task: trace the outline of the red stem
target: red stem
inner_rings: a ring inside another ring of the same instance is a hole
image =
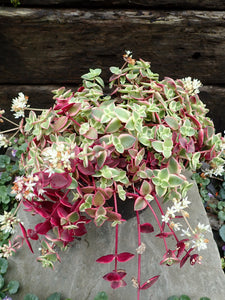
[[[115,273],[117,270],[117,265],[118,261],[117,257],[118,251],[118,223],[115,228]],[[115,210],[116,214],[118,212],[117,203],[116,191],[114,191],[114,202]]]
[[[160,222],[159,221],[159,220],[154,210],[148,201],[145,199],[146,202],[153,214],[160,230],[162,234],[163,230],[163,229]],[[166,244],[166,239],[164,236],[163,239],[166,251],[168,251],[167,242]]]
[[[140,298],[140,293],[141,289],[140,291],[141,279],[141,254],[138,254],[138,279],[137,277],[138,283],[137,296],[137,300],[141,299]],[[137,224],[138,234],[138,246],[142,245],[141,244],[141,237],[140,222],[139,213],[140,212],[136,211]]]
[[[155,200],[162,215],[164,215],[164,213],[157,197],[156,198],[156,194],[154,192],[152,193]],[[172,230],[168,224],[169,223],[166,223],[172,233],[173,233],[174,237],[176,240],[177,242],[179,240],[176,235],[174,231]]]

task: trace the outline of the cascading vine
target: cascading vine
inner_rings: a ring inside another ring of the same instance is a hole
[[[159,81],[159,76],[151,71],[149,62],[133,59],[129,52],[123,56],[125,62],[122,68],[110,67],[112,74],[110,81],[111,95],[104,94],[104,83],[100,76],[101,69],[90,69],[89,73],[82,76],[83,84],[76,92],[63,88],[53,91],[55,102],[54,106],[38,115],[27,104],[27,98],[21,93],[14,99],[12,108],[16,118],[23,117],[22,121],[15,129],[23,134],[28,144],[27,151],[21,158],[20,162],[25,171],[25,175],[16,178],[12,191],[19,202],[31,213],[39,215],[44,219],[33,228],[26,230],[21,223],[23,237],[32,251],[31,240],[40,240],[42,245],[42,253],[38,259],[45,266],[53,267],[55,262],[60,258],[54,247],[64,248],[70,243],[87,232],[86,225],[93,220],[97,227],[102,226],[107,220],[115,229],[115,250],[113,254],[107,254],[97,259],[98,264],[114,263],[114,269],[102,277],[114,288],[125,287],[126,271],[117,266],[131,260],[136,254],[126,252],[119,253],[119,228],[125,221],[117,208],[118,201],[133,201],[133,209],[136,214],[138,240],[136,252],[138,256],[138,269],[137,276],[132,278],[133,285],[137,288],[137,299],[140,300],[140,291],[147,289],[158,280],[159,275],[155,275],[141,284],[141,254],[147,250],[141,235],[157,231],[156,237],[162,239],[165,250],[160,264],[172,265],[177,262],[181,267],[189,258],[191,265],[201,261],[197,250],[206,249],[208,240],[203,236],[210,228],[202,224],[189,224],[187,208],[190,202],[187,198],[187,192],[192,186],[181,172],[186,169],[195,170],[204,162],[208,162],[214,169],[224,164],[224,141],[220,134],[215,134],[213,122],[205,115],[208,111],[198,96],[200,81],[189,78],[175,80],[168,78]],[[158,229],[153,228],[150,222],[140,223],[139,212],[149,208],[158,225]],[[0,139],[1,145],[9,145],[11,141],[1,134]],[[170,249],[167,244],[167,239],[174,236],[174,248]],[[172,205],[163,210],[161,200],[171,201]],[[154,201],[160,213],[159,217],[152,205]],[[29,110],[29,116],[25,118],[24,110]],[[12,242],[10,250],[15,251],[14,247]],[[18,237],[15,242],[18,246]]]

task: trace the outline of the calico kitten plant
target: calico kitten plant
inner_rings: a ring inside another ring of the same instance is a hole
[[[89,73],[82,76],[83,84],[76,92],[63,88],[53,91],[55,102],[54,106],[38,115],[29,107],[23,94],[13,100],[13,109],[16,117],[23,116],[24,110],[30,109],[29,116],[18,127],[28,139],[27,153],[21,157],[21,165],[25,171],[25,175],[16,178],[13,189],[16,199],[25,206],[27,211],[41,216],[44,220],[31,229],[26,230],[20,223],[24,238],[32,252],[31,240],[41,240],[43,251],[38,260],[45,266],[53,267],[54,262],[61,259],[55,249],[55,245],[64,248],[87,231],[86,226],[92,219],[98,228],[108,221],[115,229],[115,251],[98,258],[96,262],[104,264],[114,262],[113,270],[102,277],[109,282],[113,289],[125,286],[126,271],[117,266],[131,260],[135,254],[127,252],[120,253],[118,247],[118,229],[125,220],[118,209],[118,204],[133,201],[133,210],[137,219],[138,238],[136,251],[138,256],[138,276],[132,278],[133,285],[137,288],[137,299],[140,299],[140,291],[147,289],[158,280],[159,275],[154,276],[142,283],[140,282],[141,266],[141,255],[147,249],[142,240],[142,234],[148,234],[156,230],[156,238],[162,238],[165,251],[160,264],[171,265],[177,262],[182,267],[188,259],[192,265],[201,260],[197,250],[205,249],[208,241],[203,234],[210,229],[199,222],[193,230],[187,219],[188,215],[187,209],[190,202],[186,195],[192,185],[181,172],[185,169],[196,170],[205,160],[215,167],[223,164],[223,139],[220,134],[215,134],[213,123],[206,115],[207,110],[197,95],[200,82],[189,77],[181,80],[166,78],[160,81],[158,75],[152,72],[149,63],[141,59],[135,60],[128,51],[124,56],[125,64],[120,68],[111,66],[112,75],[110,81],[111,95],[106,95],[100,69],[90,69]],[[146,208],[150,209],[158,224],[158,229],[154,229],[150,222],[140,223],[139,213]],[[166,243],[169,237],[174,237],[174,246],[171,250]],[[164,211],[161,203],[170,200],[172,204]],[[154,201],[161,212],[161,216],[157,215],[152,206]],[[179,230],[184,237],[178,237]]]

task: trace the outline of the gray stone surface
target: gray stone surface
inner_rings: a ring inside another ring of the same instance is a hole
[[[54,292],[59,292],[66,298],[71,298],[73,300],[93,300],[97,293],[101,291],[107,292],[110,300],[121,300],[125,299],[136,300],[136,291],[130,280],[133,276],[137,277],[137,256],[130,262],[119,264],[119,267],[126,269],[127,273],[126,280],[128,286],[116,290],[112,290],[108,282],[102,279],[102,276],[113,269],[113,263],[102,265],[95,262],[96,259],[103,255],[113,253],[114,247],[114,229],[107,224],[100,228],[96,228],[93,224],[88,224],[88,234],[79,241],[75,242],[66,252],[61,253],[62,262],[57,264],[54,271],[49,269],[43,269],[40,263],[36,262],[35,259],[39,254],[38,245],[32,244],[36,254],[31,254],[25,243],[15,256],[9,260],[9,267],[8,278],[19,280],[21,285],[20,291],[17,295],[13,296],[13,300],[22,300],[25,294],[30,293],[36,294],[40,300],[45,300],[48,295]],[[146,210],[141,216],[141,222],[151,222],[156,229],[155,233],[147,234],[143,234],[142,237],[147,247],[145,252],[142,257],[142,273],[141,278],[143,282],[155,275],[160,275],[159,280],[150,289],[142,291],[141,296],[141,300],[165,300],[172,295],[176,295],[187,294],[193,300],[199,300],[200,297],[206,296],[214,300],[224,300],[225,277],[220,265],[220,259],[218,250],[211,231],[206,235],[210,241],[206,250],[200,251],[203,258],[201,265],[197,264],[193,267],[188,262],[181,270],[177,264],[170,267],[164,266],[160,266],[159,263],[164,253],[163,240],[154,237],[158,232],[154,219],[150,211]],[[122,225],[119,230],[119,252],[129,251],[134,253],[137,246],[136,218],[133,218]],[[204,224],[209,224],[205,211],[198,193],[197,187],[195,183],[188,195],[192,203],[189,210],[190,216],[190,223],[194,226],[200,222]],[[23,218],[25,227],[28,228],[34,221],[30,214],[21,211],[20,214]]]

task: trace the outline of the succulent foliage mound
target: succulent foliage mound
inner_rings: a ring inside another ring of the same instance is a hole
[[[147,208],[151,210],[158,223],[157,237],[163,240],[166,251],[160,263],[168,265],[175,263],[182,265],[190,258],[191,265],[199,261],[199,255],[193,252],[207,247],[203,233],[209,229],[201,223],[194,229],[183,230],[188,236],[180,241],[176,233],[182,226],[177,220],[187,220],[187,214],[185,210],[190,202],[185,195],[191,186],[181,171],[187,169],[195,170],[204,162],[209,162],[213,168],[223,163],[222,153],[223,141],[220,134],[215,134],[214,125],[206,115],[208,111],[198,96],[199,81],[188,78],[177,80],[166,78],[159,80],[159,76],[151,71],[149,63],[141,59],[136,61],[129,53],[124,56],[125,63],[122,68],[111,67],[112,76],[109,81],[111,94],[106,96],[100,69],[90,69],[89,73],[82,76],[83,84],[76,92],[63,88],[53,91],[55,102],[54,106],[38,115],[31,108],[28,116],[20,127],[24,135],[28,137],[28,151],[21,157],[21,164],[25,171],[25,175],[16,178],[13,189],[17,199],[25,205],[26,210],[43,217],[43,221],[31,229],[25,230],[24,226],[20,224],[25,240],[32,251],[30,240],[37,240],[42,237],[43,254],[37,259],[45,266],[53,267],[53,263],[60,259],[53,245],[64,247],[87,232],[86,226],[92,219],[98,228],[108,221],[115,229],[115,252],[101,257],[96,261],[100,263],[115,263],[114,269],[103,278],[111,283],[112,289],[127,285],[124,279],[126,274],[125,270],[118,269],[118,264],[131,260],[135,255],[127,252],[118,253],[118,228],[125,220],[118,210],[119,202],[132,202],[132,209],[137,216],[139,271],[141,256],[146,246],[141,240],[141,234],[154,232],[153,226],[149,223],[140,224],[139,212]],[[158,274],[141,284],[139,275],[131,281],[137,289],[139,298],[140,291],[148,288],[159,278]],[[165,201],[172,200],[172,206],[163,212],[160,197]],[[165,240],[171,236],[175,238],[174,250],[169,249]],[[151,204],[152,200],[156,202],[162,217],[158,218]],[[15,107],[18,101],[14,101],[14,109],[18,117],[20,113]],[[29,108],[24,104],[23,109]]]

